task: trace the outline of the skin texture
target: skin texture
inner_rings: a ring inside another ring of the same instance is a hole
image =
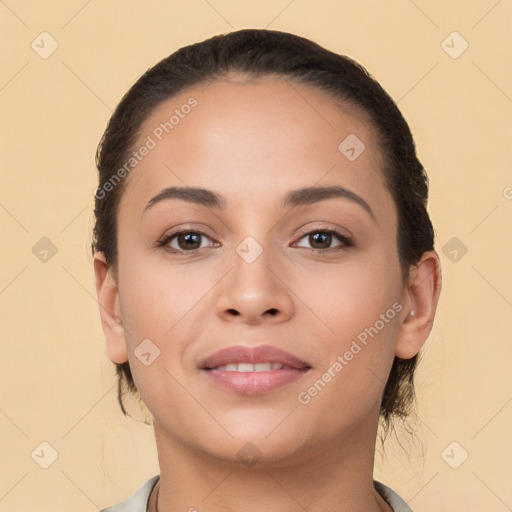
[[[391,510],[371,486],[380,400],[394,357],[410,358],[420,350],[431,329],[442,281],[436,252],[426,252],[410,273],[410,280],[402,287],[396,241],[397,212],[380,170],[380,154],[373,129],[359,111],[339,104],[320,90],[275,79],[246,80],[233,77],[192,88],[160,105],[146,121],[140,142],[193,95],[199,103],[129,174],[118,212],[119,282],[107,270],[103,253],[96,253],[93,263],[107,356],[115,363],[129,360],[139,393],[152,414],[161,472],[158,510],[259,511],[331,511],[371,512]],[[199,360],[221,348],[238,344],[279,346],[313,367],[298,381],[259,396],[238,395],[215,387],[198,367]],[[349,347],[358,334],[374,324],[396,302],[403,307],[333,379],[307,404],[298,403],[297,394],[308,389]],[[280,203],[288,190],[311,186],[339,185],[361,196],[371,206],[375,220],[356,202],[336,197],[306,206],[282,208]],[[149,199],[168,186],[194,186],[212,190],[226,198],[225,211],[177,200],[162,201],[142,213]],[[197,254],[186,254],[187,246],[175,239],[167,245],[182,252],[176,255],[154,246],[161,237],[179,226],[204,232]],[[354,246],[348,247],[335,238],[319,245],[299,228],[314,233],[321,229],[335,229],[353,238]],[[350,134],[356,134],[367,148],[355,161],[349,161],[337,147]],[[135,348],[149,337],[162,354],[147,367],[134,356]],[[248,235],[261,245],[263,253],[249,265],[235,250]],[[249,441],[262,456],[254,466],[248,468],[236,454]]]

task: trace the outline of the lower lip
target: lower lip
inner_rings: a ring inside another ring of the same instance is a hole
[[[273,391],[285,385],[299,380],[310,369],[285,369],[254,372],[242,372],[221,370],[209,369],[210,370],[202,369],[213,382],[216,385],[223,389],[243,395],[258,395]]]

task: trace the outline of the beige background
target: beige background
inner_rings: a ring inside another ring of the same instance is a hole
[[[420,158],[428,170],[431,183],[430,211],[437,233],[437,248],[442,259],[444,286],[434,330],[427,344],[417,380],[420,430],[413,444],[401,433],[400,438],[410,457],[393,440],[386,445],[386,458],[377,456],[375,476],[401,494],[415,511],[475,511],[498,512],[512,509],[511,475],[512,373],[510,369],[512,313],[512,273],[510,269],[512,202],[511,144],[512,92],[510,57],[512,46],[512,1],[498,1],[239,1],[219,0],[127,2],[91,0],[52,2],[1,0],[0,5],[0,63],[1,161],[0,222],[3,246],[0,269],[0,511],[91,511],[123,500],[158,470],[152,427],[123,417],[116,401],[114,366],[105,356],[89,251],[96,172],[93,155],[109,116],[127,89],[146,69],[181,46],[224,32],[249,27],[290,31],[309,38],[337,52],[348,54],[366,66],[396,100],[414,132]],[[38,36],[45,30],[58,42],[58,49],[45,60],[31,46],[32,41],[40,53],[51,48],[48,36]],[[44,254],[44,236],[51,240],[58,252]],[[49,443],[59,456],[46,470],[40,466],[51,462],[51,448],[41,442]],[[453,243],[466,245],[466,255]],[[454,59],[467,41],[468,49]]]

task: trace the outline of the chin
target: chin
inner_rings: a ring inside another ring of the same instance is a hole
[[[227,464],[238,468],[257,469],[274,469],[276,468],[296,465],[304,456],[303,447],[293,439],[288,439],[286,442],[282,437],[276,436],[275,440],[271,440],[270,437],[266,438],[264,434],[259,437],[250,436],[242,437],[236,436],[227,442],[217,445],[215,451],[211,451],[211,444],[208,448],[210,456]]]

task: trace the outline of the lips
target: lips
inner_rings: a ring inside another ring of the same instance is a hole
[[[237,345],[220,350],[202,360],[200,364],[201,373],[209,383],[222,390],[244,396],[255,396],[265,395],[278,390],[287,385],[291,385],[298,382],[307,374],[311,367],[308,363],[283,350],[271,345],[261,345],[253,348],[241,345]]]
[[[227,365],[237,365],[238,368],[230,367],[230,371],[253,371],[248,365],[262,365],[266,363],[275,364],[280,364],[289,369],[306,370],[311,367],[308,363],[285,351],[274,346],[268,345],[261,345],[254,347],[250,347],[242,345],[228,347],[216,352],[202,360],[199,364],[200,369],[210,370]],[[254,371],[263,371],[264,366],[254,367]],[[280,371],[276,366],[275,371]]]

